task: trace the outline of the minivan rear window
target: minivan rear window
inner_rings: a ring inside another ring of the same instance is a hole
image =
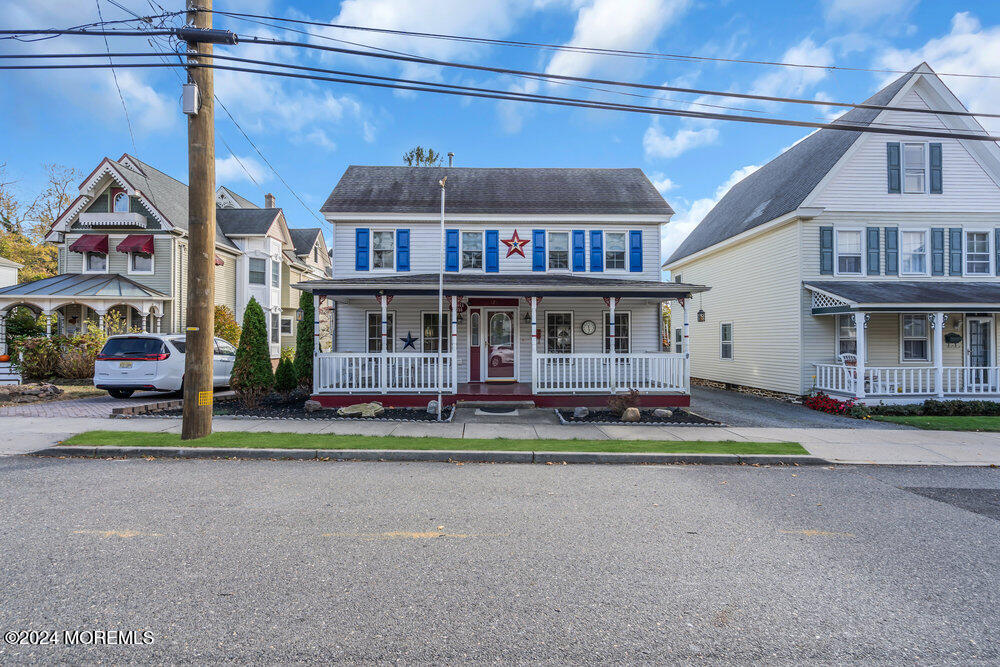
[[[185,353],[186,338],[171,338],[170,341],[173,346],[181,353]]]
[[[165,353],[164,345],[159,339],[135,337],[127,337],[123,338],[112,338],[107,341],[100,354],[102,357],[120,357],[143,356]]]

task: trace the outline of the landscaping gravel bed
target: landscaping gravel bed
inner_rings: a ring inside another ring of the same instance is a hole
[[[259,408],[247,410],[234,400],[216,403],[213,411],[213,415],[258,419],[284,419],[315,420],[396,422],[401,421],[436,421],[436,415],[427,413],[426,408],[397,408],[386,406],[383,413],[377,417],[343,417],[338,415],[336,409],[325,409],[308,412],[304,409],[305,399],[297,399],[288,401],[278,398],[263,399]],[[147,413],[146,416],[165,417],[182,416],[182,409],[173,409]],[[451,421],[454,406],[446,406],[442,411],[442,421]]]
[[[659,424],[682,425],[697,425],[712,426],[721,425],[719,422],[704,418],[681,409],[672,409],[671,417],[660,417],[654,416],[654,409],[640,409],[640,420],[636,422],[623,422],[619,413],[609,410],[590,410],[586,417],[579,418],[574,416],[574,411],[570,409],[556,409],[562,423],[569,424]]]

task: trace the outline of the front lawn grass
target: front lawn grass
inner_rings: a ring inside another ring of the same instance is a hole
[[[70,445],[149,447],[226,447],[249,448],[303,449],[481,450],[510,451],[625,452],[802,455],[809,453],[798,443],[769,443],[721,441],[567,440],[524,439],[474,439],[427,437],[386,437],[322,434],[254,432],[216,432],[202,439],[181,441],[179,434],[118,431],[91,431],[70,437],[63,444]]]
[[[876,420],[906,425],[928,430],[965,431],[972,431],[995,432],[1000,431],[1000,416],[872,416]]]

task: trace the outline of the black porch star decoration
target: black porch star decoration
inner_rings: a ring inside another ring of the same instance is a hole
[[[415,342],[419,339],[413,337],[411,332],[409,330],[406,336],[399,338],[404,345],[403,349],[410,348],[415,348]]]

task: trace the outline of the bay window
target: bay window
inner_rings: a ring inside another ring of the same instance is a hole
[[[252,285],[265,285],[266,283],[267,260],[262,258],[249,258],[249,269],[248,282]]]
[[[271,343],[276,344],[280,342],[280,313],[271,313],[270,320]]]
[[[276,260],[271,260],[271,288],[280,288],[280,271],[281,263]]]

